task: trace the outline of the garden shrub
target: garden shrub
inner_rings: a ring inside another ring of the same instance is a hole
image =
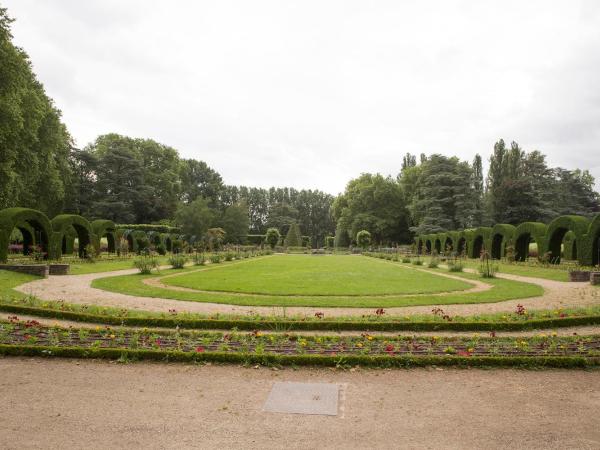
[[[169,257],[168,261],[170,265],[171,265],[173,269],[182,269],[185,265],[187,261],[187,259],[184,255],[180,254],[176,254]]]
[[[287,234],[285,240],[285,247],[302,247],[302,238],[299,226],[295,221],[290,226]]]
[[[365,230],[362,230],[357,233],[356,238],[357,245],[361,247],[364,250],[370,245],[371,241],[371,235],[369,231]]]
[[[273,249],[277,245],[279,241],[281,236],[279,230],[275,228],[269,228],[266,233],[265,240],[266,243]]]
[[[231,252],[227,251],[224,256],[225,261],[231,261],[233,260],[235,255]]]
[[[492,262],[489,253],[485,250],[481,255],[480,261],[480,265],[478,270],[481,277],[484,278],[495,278],[496,273],[498,268],[497,265]]]
[[[439,266],[439,258],[436,256],[432,256],[427,265],[430,268],[438,268]]]
[[[209,258],[211,263],[216,264],[220,263],[221,261],[221,255],[217,254],[211,254]]]
[[[134,266],[138,269],[141,274],[151,274],[153,269],[158,270],[159,268],[159,264],[158,260],[154,257],[150,255],[143,255],[134,259]]]
[[[161,244],[156,245],[156,251],[158,254],[163,256],[166,255],[167,251],[165,246],[163,243],[159,243]]]
[[[194,265],[205,265],[207,260],[204,254],[202,253],[195,253],[192,257],[192,258]]]

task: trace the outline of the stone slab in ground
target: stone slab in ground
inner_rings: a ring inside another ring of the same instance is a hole
[[[338,411],[339,385],[327,383],[275,382],[270,392],[263,409],[267,412],[299,414],[322,415],[337,415]]]

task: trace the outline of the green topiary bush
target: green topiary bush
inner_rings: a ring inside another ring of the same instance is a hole
[[[265,241],[273,250],[275,247],[278,243],[281,237],[279,230],[275,228],[269,228],[266,233],[265,240]]]
[[[170,265],[171,265],[173,269],[182,269],[185,265],[187,261],[187,259],[184,255],[180,254],[176,254],[169,257],[168,261]]]
[[[149,255],[144,255],[136,258],[133,263],[136,268],[138,269],[141,274],[151,274],[153,270],[159,270],[159,263],[157,259],[153,256]]]
[[[285,240],[284,245],[287,247],[302,247],[302,238],[299,226],[295,221],[290,226],[287,234]]]

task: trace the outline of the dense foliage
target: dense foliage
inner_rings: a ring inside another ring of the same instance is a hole
[[[28,56],[23,50],[13,45],[10,29],[11,20],[4,8],[0,8],[0,209],[13,206],[34,207],[55,215],[63,210],[67,194],[71,188],[71,180],[68,159],[71,139],[60,118],[60,112],[46,95],[43,87],[32,71]]]
[[[540,151],[524,152],[515,141],[508,148],[501,139],[494,146],[485,180],[481,155],[477,155],[472,163],[438,154],[432,156],[405,154],[398,178],[366,173],[348,183],[344,192],[336,198],[318,190],[299,190],[287,187],[270,189],[226,185],[219,174],[202,161],[181,158],[176,149],[149,139],[133,138],[112,133],[100,136],[82,149],[73,148],[69,134],[60,120],[60,114],[33,73],[27,54],[12,43],[9,18],[5,9],[0,8],[0,176],[0,209],[13,206],[32,207],[52,217],[61,213],[79,214],[89,220],[104,219],[119,223],[177,225],[188,236],[203,236],[210,227],[224,229],[226,242],[244,243],[249,235],[262,236],[272,227],[285,236],[295,222],[314,246],[325,246],[326,236],[335,235],[335,247],[346,247],[355,243],[359,230],[368,230],[375,245],[391,245],[410,242],[413,236],[503,223],[548,222],[559,216],[572,214],[589,217],[600,211],[598,195],[594,190],[594,180],[588,171],[549,167]]]

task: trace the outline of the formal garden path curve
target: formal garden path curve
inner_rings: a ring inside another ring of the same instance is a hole
[[[70,303],[114,307],[150,311],[167,312],[173,309],[182,312],[213,314],[257,314],[264,315],[313,316],[317,312],[323,312],[326,317],[347,316],[360,316],[374,313],[372,308],[299,307],[246,306],[188,301],[129,295],[101,290],[91,286],[93,280],[107,277],[137,273],[137,268],[117,271],[77,275],[55,276],[26,283],[15,288],[19,291],[49,301],[63,300]],[[528,309],[554,309],[591,306],[600,304],[600,289],[587,284],[563,282],[505,274],[496,274],[500,278],[532,283],[543,287],[545,293],[541,296],[490,303],[429,305],[385,308],[386,314],[393,315],[430,314],[432,309],[439,305],[448,314],[461,316],[501,312],[514,312],[519,303]]]

